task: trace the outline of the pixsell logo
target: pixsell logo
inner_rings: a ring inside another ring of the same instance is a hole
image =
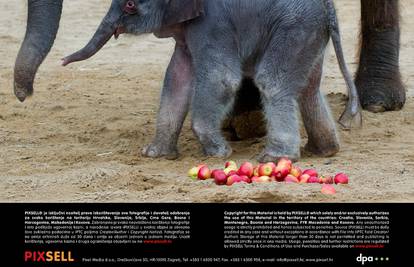
[[[371,256],[363,256],[362,253],[356,258],[357,262],[361,262],[362,265],[366,264],[364,263],[367,262],[373,262],[374,260],[375,259]]]
[[[72,252],[70,251],[25,251],[24,254],[24,258],[25,262],[73,262],[75,261],[73,257],[72,256]]]

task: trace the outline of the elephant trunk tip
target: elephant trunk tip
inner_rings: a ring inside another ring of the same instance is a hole
[[[33,84],[29,84],[25,86],[20,84],[17,82],[15,82],[14,85],[14,93],[17,98],[20,102],[24,102],[25,101],[27,97],[31,96],[33,93]]]
[[[70,56],[66,57],[65,57],[61,59],[62,63],[61,63],[64,67],[74,62],[74,61],[70,59]]]
[[[111,10],[105,17],[90,41],[89,41],[85,47],[74,53],[62,59],[62,65],[66,66],[72,63],[82,61],[90,58],[96,54],[114,35],[116,39],[120,34],[125,33],[125,29],[120,24],[120,19],[123,14],[112,14]]]
[[[61,59],[62,61],[62,66],[66,66],[72,63],[82,61],[87,59],[91,57],[92,55],[93,54],[85,53],[81,50],[82,51],[79,51],[63,58]]]
[[[72,63],[76,62],[83,61],[90,58],[94,55],[111,39],[114,34],[114,31],[109,31],[109,32],[102,34],[96,34],[100,37],[95,37],[82,49],[70,55],[63,58],[62,59],[62,66],[66,66]]]
[[[62,61],[62,66],[66,66],[72,63],[82,61],[87,59],[91,57],[96,52],[85,52],[86,49],[83,49],[79,51],[72,54],[61,59]]]

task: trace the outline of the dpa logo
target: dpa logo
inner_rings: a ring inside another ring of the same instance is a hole
[[[374,260],[375,259],[371,256],[363,256],[361,252],[360,255],[356,258],[357,262],[361,262],[362,266],[363,265],[367,262],[373,262]]]

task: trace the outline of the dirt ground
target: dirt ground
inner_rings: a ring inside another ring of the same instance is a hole
[[[93,59],[65,68],[60,66],[60,58],[82,47],[93,33],[111,0],[66,1],[60,30],[54,48],[40,69],[36,80],[34,96],[23,104],[19,103],[12,93],[12,71],[15,58],[24,34],[27,4],[26,0],[0,0],[0,201],[11,202],[107,202],[355,202],[414,202],[414,17],[409,12],[414,6],[414,0],[402,0],[403,26],[401,61],[403,77],[408,89],[409,98],[405,110],[383,114],[364,113],[364,129],[341,133],[342,151],[333,158],[303,157],[297,165],[304,168],[314,167],[324,174],[344,172],[350,175],[350,185],[337,187],[338,193],[334,196],[321,195],[319,185],[304,185],[284,184],[217,186],[210,182],[195,182],[186,177],[187,169],[203,161],[214,167],[222,167],[223,160],[202,157],[200,146],[194,137],[187,118],[179,143],[181,157],[175,161],[147,159],[139,154],[140,149],[152,139],[155,129],[155,122],[162,80],[173,46],[172,40],[159,40],[152,36],[123,36],[117,41],[113,40]],[[348,64],[355,71],[358,36],[359,0],[337,2]],[[345,86],[331,48],[326,65],[324,88],[335,118],[343,111]],[[234,150],[233,159],[239,162],[253,160],[263,147],[263,138],[231,143]]]

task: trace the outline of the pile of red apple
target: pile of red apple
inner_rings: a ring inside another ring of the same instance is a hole
[[[213,179],[217,185],[226,185],[230,186],[236,183],[269,183],[274,182],[297,183],[312,183],[323,184],[322,193],[327,194],[335,194],[336,192],[332,184],[348,184],[349,179],[348,176],[343,173],[339,173],[334,176],[320,176],[316,170],[312,169],[307,169],[302,171],[299,167],[293,165],[292,161],[283,157],[277,163],[271,162],[255,166],[249,162],[244,162],[239,168],[234,160],[226,162],[224,169],[217,169],[211,170],[206,164],[201,164],[189,170],[189,176],[195,180],[202,180]]]

